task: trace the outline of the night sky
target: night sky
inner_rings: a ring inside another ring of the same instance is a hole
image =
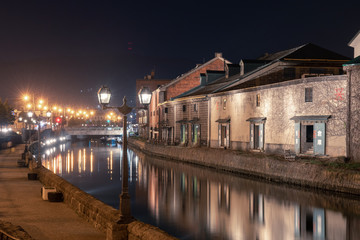
[[[157,78],[173,78],[212,58],[215,52],[223,52],[223,57],[236,64],[242,59],[257,58],[266,52],[270,53],[298,46],[310,42],[352,58],[354,50],[346,45],[360,29],[359,11],[360,1],[339,1],[335,4],[330,1],[158,1],[102,1],[26,0],[22,1],[10,0],[0,2],[0,98],[16,103],[24,92],[33,92],[38,96],[44,96],[51,102],[96,106],[96,90],[104,84],[111,88],[114,96],[112,105],[120,105],[124,93],[131,100],[135,99],[135,80],[149,74],[154,68]]]

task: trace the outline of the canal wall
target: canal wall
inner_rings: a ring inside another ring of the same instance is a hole
[[[43,184],[45,186],[50,187],[54,187],[63,194],[64,202],[80,216],[93,225],[97,229],[107,234],[107,240],[123,239],[136,240],[154,239],[165,240],[174,240],[176,239],[158,228],[148,224],[133,219],[130,223],[122,223],[120,220],[120,214],[118,210],[100,201],[63,179],[44,167],[38,168],[40,169],[33,168],[34,162],[29,166],[38,174],[39,179]]]
[[[133,138],[129,138],[129,147],[140,150],[147,154],[158,157],[162,157],[176,161],[179,161],[231,172],[244,175],[247,175],[274,182],[291,184],[303,187],[314,188],[342,193],[360,195],[360,174],[356,171],[336,169],[329,169],[321,165],[312,163],[311,160],[305,161],[298,160],[290,162],[286,160],[281,156],[269,155],[262,153],[242,152],[222,149],[204,148],[190,148],[175,146],[156,145],[148,143]]]

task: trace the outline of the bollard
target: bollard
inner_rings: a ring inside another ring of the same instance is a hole
[[[47,197],[49,202],[62,202],[63,200],[63,194],[60,192],[48,192]]]

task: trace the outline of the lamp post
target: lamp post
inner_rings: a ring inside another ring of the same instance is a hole
[[[123,157],[122,174],[123,178],[122,185],[122,192],[120,195],[120,203],[119,207],[120,215],[120,222],[128,222],[132,220],[131,211],[131,200],[130,195],[128,191],[128,170],[127,147],[127,115],[132,111],[131,107],[127,106],[126,102],[126,98],[124,95],[123,101],[123,105],[119,107],[112,107],[108,106],[111,97],[111,93],[110,89],[103,85],[98,91],[98,99],[104,110],[105,109],[112,108],[116,108],[123,116]]]
[[[41,110],[39,116],[36,117],[36,122],[38,125],[38,152],[36,160],[37,164],[36,167],[40,167],[41,165],[41,122],[42,112]],[[31,118],[35,115],[30,111],[28,114],[29,118]],[[47,111],[46,115],[49,119],[51,116],[51,112],[49,111]]]
[[[144,86],[139,90],[138,95],[140,103],[140,104],[144,105],[144,106],[146,110],[146,116],[148,128],[146,136],[147,139],[150,139],[149,135],[150,133],[149,129],[150,125],[149,116],[149,111],[148,107],[151,101],[152,94],[149,88]]]
[[[27,113],[29,124],[29,145],[31,145],[32,127],[32,125],[31,121],[32,123],[33,112],[29,111]]]

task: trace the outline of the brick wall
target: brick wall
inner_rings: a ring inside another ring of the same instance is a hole
[[[201,66],[196,70],[182,78],[181,79],[181,80],[170,86],[166,88],[166,100],[170,100],[170,99],[179,95],[199,85],[200,85],[200,74],[202,73],[206,73],[207,70],[224,70],[224,60],[220,59],[221,58],[217,58],[212,61],[212,62],[201,67]]]

